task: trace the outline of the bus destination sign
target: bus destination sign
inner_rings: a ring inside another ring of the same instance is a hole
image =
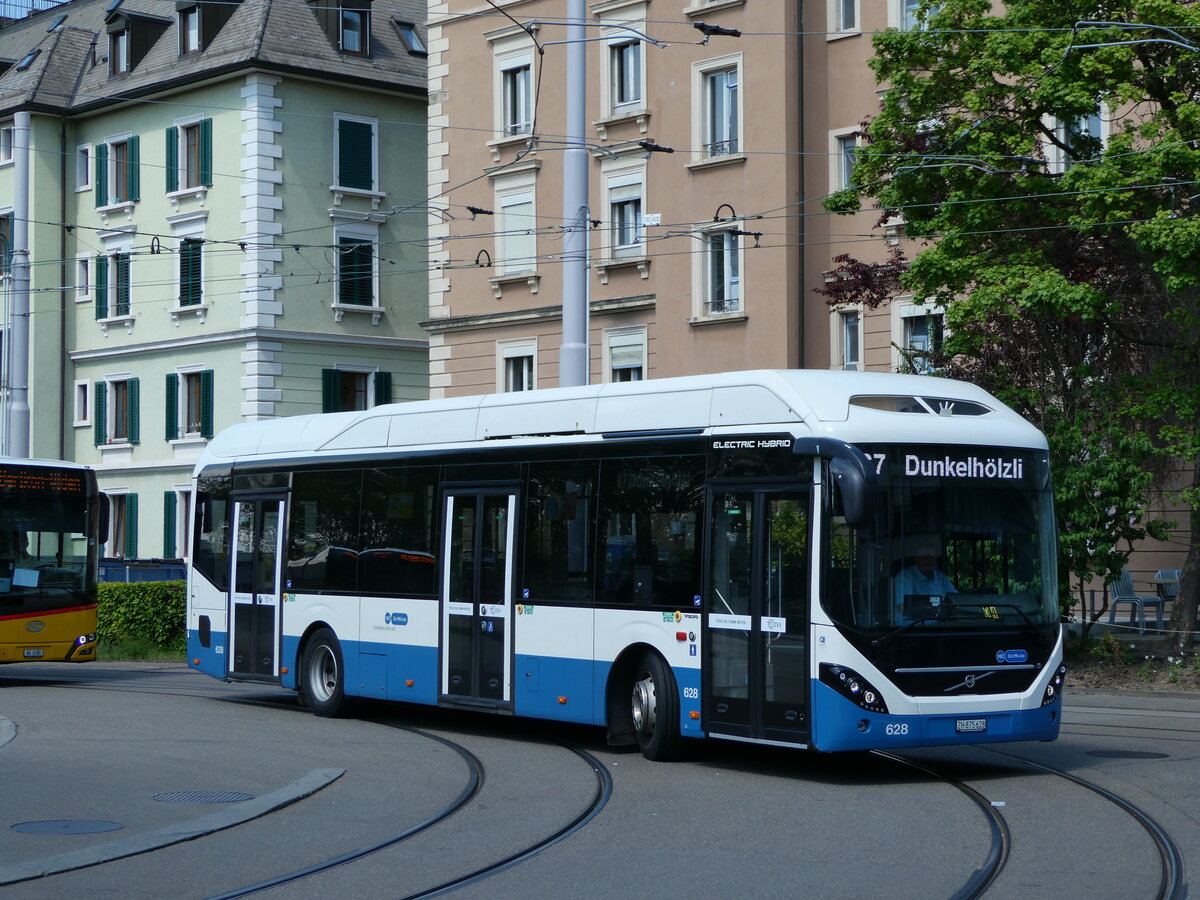
[[[78,471],[36,466],[6,465],[0,468],[0,491],[9,491],[23,493],[61,494],[84,493],[84,483],[83,474]]]

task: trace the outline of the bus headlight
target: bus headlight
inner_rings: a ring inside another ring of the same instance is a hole
[[[873,712],[887,714],[888,710],[886,703],[876,688],[858,673],[848,668],[827,663],[820,663],[819,676],[821,681],[861,708]]]
[[[1047,686],[1044,695],[1041,706],[1044,706],[1052,703],[1060,698],[1064,682],[1067,669],[1065,665],[1061,665]]]

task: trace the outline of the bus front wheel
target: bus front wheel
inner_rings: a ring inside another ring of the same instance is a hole
[[[301,689],[307,704],[314,714],[324,717],[336,717],[342,715],[349,706],[344,691],[344,670],[340,642],[331,630],[323,628],[314,633],[305,647],[302,669]]]
[[[640,750],[648,760],[663,761],[677,758],[681,749],[681,738],[679,724],[680,713],[678,695],[674,677],[661,657],[654,653],[646,653],[636,667],[632,687],[631,710],[635,732]]]

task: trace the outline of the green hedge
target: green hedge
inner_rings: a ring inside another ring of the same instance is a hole
[[[98,584],[98,618],[97,635],[100,643],[114,644],[132,641],[146,642],[166,652],[183,652],[186,645],[185,621],[186,617],[185,581],[163,581],[159,582],[127,583],[106,582]]]

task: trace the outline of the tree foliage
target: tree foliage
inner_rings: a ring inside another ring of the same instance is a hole
[[[1048,436],[1056,475],[1062,569],[1081,580],[1110,574],[1124,566],[1133,541],[1165,535],[1165,524],[1148,518],[1147,508],[1166,483],[1167,460],[1184,460],[1193,473],[1200,446],[1200,0],[1010,0],[1000,8],[988,0],[944,0],[923,6],[923,28],[877,34],[872,65],[884,91],[881,111],[866,125],[850,188],[828,200],[831,211],[857,211],[865,200],[879,205],[881,222],[901,223],[916,252],[873,264],[845,258],[824,292],[831,303],[862,302],[871,307],[900,292],[944,309],[948,334],[939,368],[987,387],[1039,425]],[[1200,484],[1193,478],[1177,492],[1191,510],[1192,545],[1171,624],[1180,649],[1194,625],[1200,582]]]

